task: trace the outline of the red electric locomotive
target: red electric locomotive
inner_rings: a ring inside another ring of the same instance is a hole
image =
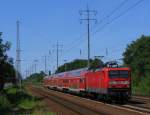
[[[109,63],[107,67],[100,68],[93,70],[91,69],[90,71],[88,68],[84,68],[76,70],[70,71],[65,72],[48,76],[43,80],[43,85],[46,87],[59,90],[70,92],[81,93],[79,94],[86,95],[91,94],[97,97],[98,98],[102,98],[106,100],[110,100],[115,99],[115,100],[124,101],[128,100],[131,96],[131,78],[130,69],[126,67],[113,67],[113,65]]]

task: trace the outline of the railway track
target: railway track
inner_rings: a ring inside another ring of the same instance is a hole
[[[146,102],[150,102],[150,97],[146,97],[138,96],[132,96],[132,98],[140,101]]]
[[[137,107],[130,105],[119,105],[105,104],[101,102],[88,99],[72,95],[56,91],[50,90],[45,89],[43,88],[32,86],[30,86],[30,89],[34,92],[38,93],[39,94],[45,98],[46,98],[55,102],[79,115],[114,115],[119,114],[124,115],[128,114],[129,115],[143,114],[145,115],[150,114],[150,113],[149,109],[148,109]]]
[[[134,96],[133,95],[131,100],[129,100],[128,104],[122,106],[124,107],[136,110],[143,112],[148,112],[146,113],[150,114],[150,98],[148,97]]]
[[[146,113],[150,115],[150,109],[144,108],[146,107],[141,107],[130,105],[122,105],[122,107],[129,109],[135,110]]]
[[[87,113],[90,115],[107,115],[105,113],[96,111],[94,110],[89,109],[89,108],[83,107],[79,104],[76,104],[69,101],[66,101],[65,99],[58,97],[54,95],[50,95],[46,93],[44,92],[46,91],[40,90],[40,92],[39,91],[39,87],[38,90],[35,86],[34,88],[32,87],[31,86],[32,91],[34,91],[39,93],[41,94],[40,95],[44,96],[44,97],[54,101],[55,102],[63,106],[64,106],[69,109],[76,113],[76,114],[81,115],[87,115]]]

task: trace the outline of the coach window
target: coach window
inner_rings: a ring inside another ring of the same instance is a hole
[[[84,83],[84,78],[80,78],[80,83]]]
[[[68,80],[67,79],[62,81],[65,83],[68,83]]]

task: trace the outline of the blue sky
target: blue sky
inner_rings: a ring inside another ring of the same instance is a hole
[[[88,4],[90,9],[97,10],[97,15],[91,17],[97,19],[97,24],[91,22],[91,33],[102,27],[105,23],[109,22],[115,17],[116,17],[139,0],[126,0],[126,3],[119,9],[110,17],[105,19],[102,23],[99,23],[101,19],[106,16],[124,0],[0,0],[0,29],[3,33],[3,39],[6,41],[10,41],[12,44],[11,50],[7,53],[16,60],[16,21],[19,20],[20,22],[20,35],[21,43],[22,73],[25,74],[25,70],[31,70],[31,66],[34,64],[33,60],[38,60],[37,65],[37,71],[44,70],[44,55],[48,55],[47,65],[47,69],[54,71],[56,67],[56,52],[52,52],[55,48],[54,46],[58,40],[58,42],[63,45],[62,50],[59,54],[60,56],[59,63],[60,65],[64,63],[64,59],[68,61],[78,58],[87,58],[87,45],[86,34],[85,34],[87,30],[86,26],[86,22],[80,23],[79,19],[82,17],[79,14],[79,10],[84,10]],[[92,59],[95,55],[101,55],[105,56],[104,61],[122,58],[122,54],[126,47],[126,45],[140,37],[142,34],[146,35],[150,35],[149,26],[150,28],[150,10],[149,3],[150,5],[150,0],[144,0],[134,8],[130,10],[122,16],[106,26],[100,31],[96,33],[91,35],[91,55]],[[106,57],[106,47],[108,50],[108,54]],[[49,50],[51,51],[51,55],[49,55]],[[82,51],[80,56],[80,50]]]

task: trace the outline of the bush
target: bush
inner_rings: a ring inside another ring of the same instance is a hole
[[[31,100],[27,99],[23,99],[23,101],[22,99],[18,105],[18,107],[22,108],[23,109],[32,109],[37,106],[37,102],[33,99]]]
[[[133,94],[139,95],[150,96],[150,86],[149,88],[150,81],[150,77],[146,76],[148,77],[145,77],[141,78],[140,83],[139,81],[138,85],[133,85]]]
[[[8,95],[9,94],[15,94],[17,92],[17,88],[15,87],[11,87],[6,89]]]
[[[10,100],[8,100],[6,95],[0,95],[0,109],[6,109],[10,107],[11,105],[9,101]]]
[[[132,80],[133,92],[134,94],[143,95],[150,95],[150,63],[150,44],[149,46],[150,40],[150,36],[145,36],[143,35],[135,41],[131,42],[133,43],[128,44],[126,49],[124,53],[123,52],[124,59],[123,57],[124,65],[125,65],[131,68],[132,72]]]

